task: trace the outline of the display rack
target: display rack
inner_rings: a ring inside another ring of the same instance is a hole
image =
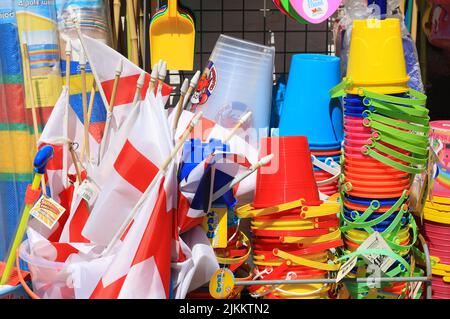
[[[418,237],[421,243],[425,257],[426,266],[425,267],[426,276],[418,277],[381,277],[359,278],[344,278],[339,282],[353,282],[363,284],[363,283],[392,282],[423,282],[426,287],[425,299],[431,299],[432,293],[431,286],[432,272],[431,261],[428,246],[423,238],[420,234]],[[279,280],[262,280],[240,281],[235,282],[235,286],[269,285],[287,285],[310,284],[335,284],[337,283],[336,279],[326,279],[320,278],[322,279]]]
[[[266,45],[275,46],[276,52],[275,59],[274,74],[277,78],[282,75],[286,77],[289,71],[291,56],[298,53],[316,53],[327,54],[334,53],[334,48],[332,44],[331,20],[315,25],[302,25],[288,18],[278,10],[271,0],[182,0],[181,4],[190,9],[195,17],[196,33],[196,50],[194,64],[194,70],[201,70],[206,64],[211,54],[215,44],[220,34],[236,37]],[[183,81],[185,77],[191,78],[194,72],[188,72],[172,73],[170,80],[172,85],[177,87],[175,95],[179,92],[178,87]],[[167,1],[156,1],[158,6],[165,5]]]

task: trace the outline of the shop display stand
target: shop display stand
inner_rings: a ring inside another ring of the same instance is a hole
[[[426,288],[425,293],[425,299],[431,299],[432,294],[431,285],[432,272],[431,261],[428,246],[421,234],[418,237],[421,243],[425,257],[426,266],[425,267],[426,276],[420,277],[381,277],[359,278],[344,278],[339,282],[373,283],[380,282],[386,283],[387,282],[423,282]],[[261,280],[243,281],[235,282],[235,286],[269,285],[287,285],[310,284],[336,284],[336,279],[322,279],[312,279],[290,280]]]

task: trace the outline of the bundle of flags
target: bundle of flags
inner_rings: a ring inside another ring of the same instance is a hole
[[[99,41],[80,35],[80,41],[72,43],[72,49],[86,56],[98,87],[98,94],[101,99],[92,113],[96,120],[85,121],[80,104],[70,96],[70,82],[64,89],[41,136],[40,145],[53,145],[56,154],[49,163],[46,178],[53,199],[67,210],[52,229],[46,229],[35,219],[29,223],[27,248],[33,257],[63,264],[70,275],[72,285],[60,286],[58,275],[48,275],[43,282],[34,283],[39,295],[50,298],[184,298],[188,292],[207,283],[218,266],[212,247],[200,225],[211,204],[211,195],[250,168],[252,162],[257,162],[257,151],[237,136],[231,137],[227,151],[212,150],[181,179],[177,175],[179,166],[185,164],[178,148],[186,138],[198,138],[204,141],[212,138],[223,139],[229,131],[202,117],[198,129],[192,130],[200,116],[183,110],[175,132],[172,127],[174,111],[169,116],[165,106],[173,88],[153,75],[149,75],[124,57]],[[230,191],[232,197],[252,196],[255,180],[248,179]],[[80,155],[87,130],[91,156],[84,158]],[[121,68],[115,68],[119,61]]]

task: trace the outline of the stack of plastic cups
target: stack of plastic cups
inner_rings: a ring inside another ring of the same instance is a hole
[[[340,61],[339,57],[317,54],[297,54],[292,57],[288,83],[279,126],[279,136],[304,136],[308,138],[311,154],[318,160],[329,165],[340,164],[341,146],[343,135],[342,109],[339,99],[330,99],[329,90],[338,84],[341,78],[340,73]],[[329,196],[338,193],[338,180],[336,179],[319,187],[319,192]],[[332,175],[318,167],[314,166],[314,174],[317,182],[332,179]]]
[[[435,121],[430,123],[431,128],[430,141],[437,158],[435,165],[435,170],[434,178],[431,189],[431,201],[426,201],[423,213],[423,232],[430,249],[430,253],[434,262],[432,270],[433,275],[432,282],[432,299],[450,299],[450,121]]]
[[[321,202],[314,177],[307,138],[302,136],[266,137],[261,140],[261,158],[269,154],[275,154],[271,163],[258,171],[255,197],[253,204],[243,206],[237,209],[236,214],[241,218],[252,218],[251,225],[255,279],[270,280],[315,279],[328,278],[331,271],[336,271],[339,267],[332,262],[335,258],[334,250],[342,245],[338,216],[339,206],[337,202]],[[323,284],[284,284],[275,286],[249,286],[250,294],[255,297],[272,298],[295,298],[320,299],[329,298],[334,286]]]
[[[270,114],[273,82],[272,78],[275,48],[262,45],[226,36],[221,34],[212,53],[208,64],[209,74],[208,81],[204,81],[198,87],[202,90],[193,95],[193,108],[197,111],[202,110],[205,117],[214,121],[224,127],[229,128],[234,127],[245,112],[252,111],[252,118],[245,123],[244,128],[250,127],[267,131],[270,123]]]
[[[417,236],[417,227],[409,211],[408,202],[409,191],[414,175],[422,173],[426,166],[428,155],[428,111],[425,107],[426,96],[407,87],[408,79],[403,52],[399,19],[387,19],[385,20],[355,20],[352,30],[347,78],[331,91],[332,96],[344,96],[344,149],[341,182],[341,194],[342,204],[341,218],[346,254],[341,258],[343,262],[353,252],[374,232],[379,232],[396,256],[394,264],[382,275],[392,277],[409,276],[413,267],[419,273],[418,268],[410,264],[410,252]],[[400,295],[408,291],[409,285],[403,282],[382,285],[377,291],[377,296],[387,293]],[[370,289],[367,284],[346,283],[352,298],[368,298]],[[359,254],[358,264],[349,276],[365,274],[368,266]]]

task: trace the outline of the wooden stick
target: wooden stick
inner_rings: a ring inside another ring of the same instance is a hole
[[[162,90],[163,85],[167,75],[167,62],[163,61],[162,62],[158,69],[158,87],[157,91],[159,94]]]
[[[76,172],[77,180],[78,183],[81,183],[82,178],[81,175],[81,171],[79,166],[79,162],[77,157],[73,148],[73,144],[71,141],[69,144],[69,150],[71,155],[72,161],[74,164]]]
[[[119,39],[120,21],[120,17],[121,1],[119,0],[114,0],[114,25],[115,35],[114,33],[115,40],[115,44],[116,50],[118,47]]]
[[[200,80],[207,79],[205,78],[209,77],[210,73],[210,69],[207,67],[205,67],[200,77]],[[186,106],[186,109],[190,111],[192,111],[192,104],[189,100],[189,102]]]
[[[236,133],[241,126],[251,117],[252,113],[250,110],[249,112],[245,113],[239,120],[235,127],[231,129],[228,135],[224,138],[223,143],[227,143]]]
[[[195,126],[197,126],[204,113],[200,112],[193,118],[188,128],[181,138],[174,147],[170,154],[163,163],[160,168],[158,172],[153,179],[151,183],[147,188],[140,198],[138,202],[133,209],[124,222],[118,230],[111,241],[102,253],[102,257],[108,255],[111,250],[120,238],[131,222],[135,217],[138,211],[138,210],[145,200],[156,183],[160,176],[164,174],[170,164],[174,159],[179,150],[184,144],[189,137]]]
[[[88,107],[88,112],[87,119],[88,127],[89,127],[92,114],[94,101],[95,101],[96,87],[97,87],[96,84],[95,78],[94,80],[91,89],[90,95],[90,99]]]
[[[142,72],[139,77],[136,85],[136,89],[133,101],[133,108],[137,103],[141,98],[142,90],[142,89],[144,85],[145,81],[146,72]]]
[[[71,55],[72,51],[71,42],[69,39],[66,43],[65,53],[66,57],[66,86],[70,87],[69,86],[70,82],[71,70],[70,66],[71,62]],[[70,92],[69,93],[70,95]]]
[[[35,137],[36,147],[40,146],[39,145],[40,134],[38,126],[36,106],[36,102],[35,97],[33,85],[31,73],[31,69],[29,57],[29,53],[28,48],[26,43],[22,44],[24,55],[24,75],[29,86],[29,90],[31,107],[33,126],[33,132]],[[45,178],[42,178],[40,182],[41,184],[42,192],[46,197],[47,193],[46,188]]]
[[[113,110],[115,103],[117,92],[118,86],[122,72],[123,72],[123,60],[120,60],[118,65],[117,65],[115,73],[115,77],[113,87],[110,101],[108,106],[108,110],[109,112],[113,112]]]
[[[71,40],[66,41],[65,55],[66,53],[66,84],[67,94],[65,108],[64,112],[63,127],[63,134],[65,138],[68,138],[69,117],[70,99],[70,86],[71,80],[70,82],[71,72],[71,59],[72,53]],[[68,148],[66,142],[63,145],[63,173],[65,180],[65,185],[68,186],[69,184],[68,170],[69,170],[67,158],[67,152]]]
[[[174,112],[175,112],[173,123],[173,129],[175,133],[177,127],[178,127],[179,118],[180,118],[183,107],[185,97],[189,87],[189,80],[187,79],[185,79],[181,88],[180,93],[180,98],[178,102]]]
[[[411,36],[414,42],[415,43],[416,43],[417,37],[417,33],[418,15],[418,7],[416,1],[417,0],[410,0],[413,1],[412,15],[411,20],[412,18],[411,25]]]
[[[266,165],[272,160],[274,156],[273,154],[269,154],[261,159],[259,162],[254,165],[253,165],[245,172],[241,175],[235,178],[216,192],[213,194],[211,202],[214,202],[230,190],[236,185],[249,176],[261,167]]]
[[[111,123],[111,119],[115,102],[117,90],[121,74],[123,70],[123,62],[124,61],[120,60],[118,66],[117,64],[114,82],[110,100],[107,111],[108,111],[107,117],[105,125],[104,133],[101,141],[99,153],[99,158],[98,165],[99,163],[102,158],[105,151],[105,145],[107,137],[109,133]]]
[[[156,82],[158,79],[158,64],[155,64],[153,67],[151,75],[150,83],[149,84],[149,89],[147,89],[151,92],[155,89],[156,83]]]
[[[186,105],[190,104],[189,103],[189,100],[192,94],[196,88],[199,80],[200,78],[200,71],[197,71],[192,78],[190,82],[189,88],[186,94],[183,105],[183,109],[185,109]]]
[[[90,156],[89,133],[89,128],[87,119],[88,115],[87,111],[87,98],[86,75],[86,59],[84,51],[83,52],[83,48],[80,53],[80,58],[79,63],[81,76],[82,90],[82,97],[83,117],[84,127],[83,144],[81,154],[81,160],[85,160],[84,159],[86,155],[88,162],[90,160]]]
[[[134,64],[139,65],[138,46],[138,39],[136,29],[136,21],[135,10],[133,6],[133,1],[128,0],[130,1],[126,1],[127,9],[127,16],[129,24],[128,23],[129,28],[129,32],[131,45],[131,54],[130,59]]]

